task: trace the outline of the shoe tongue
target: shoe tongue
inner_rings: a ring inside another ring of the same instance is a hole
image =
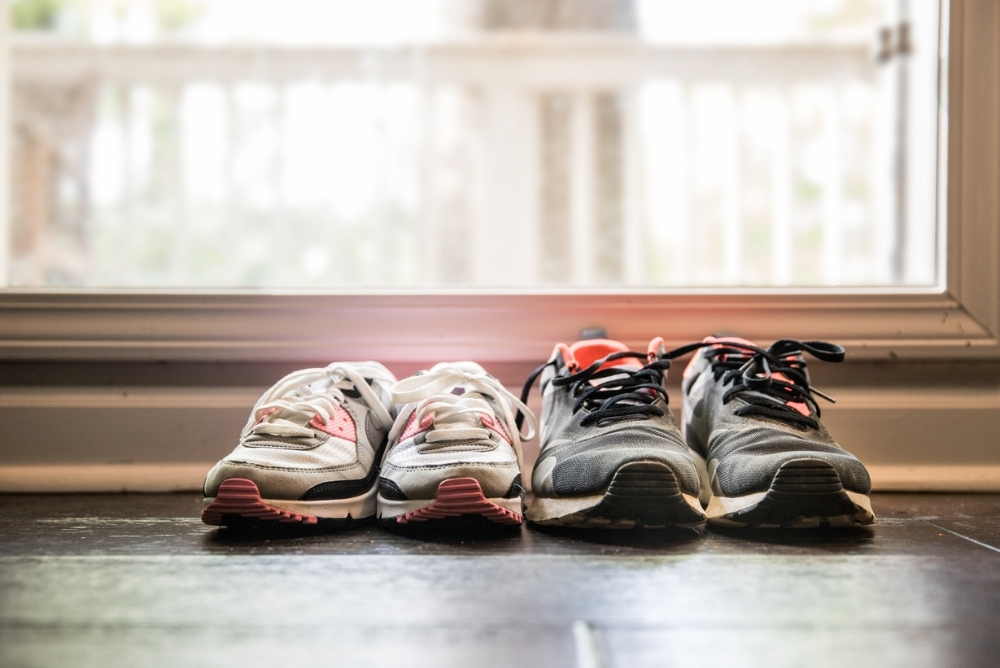
[[[459,362],[446,362],[435,365],[431,370],[432,372],[444,369],[453,369],[457,372],[465,373],[474,376],[478,376],[486,374],[485,369],[477,363],[470,361],[461,361]],[[460,397],[471,389],[462,382],[458,382],[446,392]]]
[[[279,418],[273,421],[266,421],[257,425],[252,429],[251,434],[255,436],[264,438],[271,437],[298,438],[315,438],[315,434],[309,425],[311,423],[301,420],[295,421]]]
[[[606,339],[591,339],[578,342],[570,346],[570,350],[582,370],[586,369],[595,362],[611,354],[619,352],[628,352],[630,348],[619,342]],[[643,366],[633,357],[620,360],[614,360],[601,368],[623,367],[633,369],[639,369]]]

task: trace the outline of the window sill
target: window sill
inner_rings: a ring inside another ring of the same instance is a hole
[[[321,359],[377,359],[389,362],[414,362],[466,358],[490,362],[521,362],[545,359],[556,341],[574,339],[583,327],[603,326],[611,336],[635,347],[644,347],[653,336],[662,336],[671,344],[681,345],[716,332],[734,333],[763,342],[786,337],[837,341],[846,346],[852,359],[1000,358],[995,311],[983,319],[950,294],[857,292],[851,293],[774,293],[576,294],[268,294],[68,293],[7,291],[0,294],[0,359],[73,360],[311,361]]]

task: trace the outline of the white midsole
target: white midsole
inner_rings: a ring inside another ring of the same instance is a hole
[[[378,506],[378,517],[383,518],[389,518],[401,515],[432,505],[436,499],[409,500],[387,500],[379,494],[377,498]],[[489,502],[518,514],[522,514],[522,501],[520,497],[510,498],[487,498]]]
[[[534,497],[525,515],[529,521],[541,522],[562,517],[593,508],[603,501],[605,494],[601,494],[583,497],[559,498]],[[700,514],[704,512],[701,504],[697,497],[682,493],[681,495],[688,504]]]
[[[725,497],[716,495],[711,498],[706,513],[709,519],[720,517],[754,506],[764,499],[768,492],[765,491],[737,497]],[[853,503],[874,516],[869,497],[860,493],[844,490],[847,495]]]
[[[376,511],[376,500],[378,488],[377,477],[371,488],[363,494],[351,498],[309,501],[280,499],[261,499],[264,504],[279,509],[301,514],[310,515],[322,518],[329,518],[344,519],[349,515],[355,519],[373,516]],[[215,500],[214,498],[205,499],[205,506]]]

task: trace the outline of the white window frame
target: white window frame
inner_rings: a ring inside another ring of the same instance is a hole
[[[651,336],[663,336],[671,343],[682,344],[714,332],[734,332],[761,341],[784,337],[827,339],[844,343],[853,359],[1000,358],[1000,50],[1000,3],[984,0],[953,0],[946,15],[950,54],[942,63],[942,85],[947,87],[948,110],[942,119],[942,195],[946,195],[946,275],[943,289],[926,291],[870,289],[612,291],[514,294],[498,292],[306,292],[170,291],[0,290],[0,360],[152,360],[235,361],[355,359],[413,362],[468,358],[494,363],[544,360],[555,341],[573,339],[583,326],[604,326],[612,337],[641,348]],[[0,132],[0,215],[5,215],[7,176],[7,134]],[[6,127],[8,96],[5,87],[0,94],[0,122]],[[0,56],[0,81],[9,81],[6,53]],[[0,32],[0,44],[10,42]]]

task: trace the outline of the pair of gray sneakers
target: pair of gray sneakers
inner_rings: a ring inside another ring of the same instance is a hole
[[[858,459],[838,446],[819,420],[820,410],[813,395],[825,396],[810,386],[803,352],[832,363],[843,360],[844,349],[831,343],[782,340],[765,349],[740,338],[712,338],[667,352],[661,339],[654,339],[645,353],[633,352],[619,342],[602,339],[581,341],[571,346],[557,345],[550,359],[529,378],[521,397],[523,401],[540,375],[543,402],[540,455],[532,475],[533,500],[525,516],[537,524],[597,528],[693,526],[706,522],[743,527],[796,528],[871,524],[874,520],[869,498],[870,477]],[[679,428],[670,412],[664,380],[672,359],[696,352],[684,373],[682,422]]]
[[[265,393],[255,406],[235,450],[209,471],[204,486],[203,522],[217,526],[265,526],[279,523],[342,526],[377,517],[383,524],[394,527],[409,524],[467,524],[474,521],[520,525],[524,489],[521,484],[521,436],[515,416],[519,411],[529,416],[527,439],[533,436],[534,420],[526,406],[474,362],[443,363],[400,382],[379,362],[333,363],[325,368],[307,369],[290,374]]]

